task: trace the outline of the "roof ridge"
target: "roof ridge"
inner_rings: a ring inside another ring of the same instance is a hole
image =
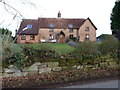
[[[30,21],[35,20],[39,20],[37,19],[22,19],[23,21],[28,20],[32,20]]]
[[[71,20],[75,19],[76,20],[77,19],[82,20],[80,19],[87,20],[84,18],[46,18],[40,17],[37,19],[73,19]]]

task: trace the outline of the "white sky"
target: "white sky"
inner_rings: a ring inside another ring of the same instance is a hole
[[[111,34],[110,25],[110,15],[114,6],[116,0],[30,0],[31,1],[36,4],[38,4],[34,7],[33,7],[27,4],[24,4],[24,2],[28,2],[30,5],[29,0],[3,0],[9,3],[9,5],[10,5],[18,10],[24,17],[24,18],[31,19],[38,19],[36,18],[43,16],[41,17],[52,18],[50,17],[56,18],[59,10],[61,11],[62,18],[85,18],[85,19],[89,17],[95,25],[96,26],[98,30],[97,31],[97,36],[101,35],[102,34]],[[18,18],[20,17],[14,19],[14,22],[13,19],[14,16],[10,13],[8,13],[4,7],[3,3],[0,2],[0,12],[3,12],[1,13],[0,14],[0,23],[2,22],[4,23],[0,24],[0,27],[5,28],[7,28],[13,32],[13,36],[15,32],[15,31],[19,26],[21,19],[22,18]],[[9,8],[6,8],[10,11],[11,11],[16,14],[17,13],[13,10]]]

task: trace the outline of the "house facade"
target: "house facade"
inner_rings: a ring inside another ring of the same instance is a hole
[[[17,34],[17,43],[35,43],[46,42],[50,42],[63,43],[70,39],[71,39],[75,38],[78,42],[82,42],[87,40],[94,41],[92,42],[96,41],[96,32],[97,28],[95,26],[89,18],[85,19],[79,19],[65,18],[61,18],[61,14],[59,11],[58,16],[58,18],[46,18],[30,19],[23,19],[18,30],[16,34]]]

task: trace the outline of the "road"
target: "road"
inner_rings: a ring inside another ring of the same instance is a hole
[[[118,85],[118,80],[110,80],[110,81],[104,81],[104,82],[95,82],[95,83],[90,83],[90,84],[83,84],[83,85],[74,85],[74,86],[67,86],[67,87],[64,87],[64,88],[118,88],[119,85]],[[63,88],[63,87],[62,88]]]

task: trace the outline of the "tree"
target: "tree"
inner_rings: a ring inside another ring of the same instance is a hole
[[[102,55],[109,55],[113,57],[117,58],[118,50],[118,40],[116,38],[112,37],[110,38],[108,38],[104,40],[103,41],[100,45],[99,47],[99,51],[100,51]]]
[[[97,37],[100,41],[108,40],[109,39],[113,39],[115,37],[113,35],[105,34],[101,34],[101,35]]]
[[[119,2],[120,0],[116,0],[116,2]]]
[[[13,24],[13,27],[18,28],[19,25],[22,19],[25,19],[27,15],[25,14],[29,14],[28,13],[26,8],[25,11],[23,7],[27,7],[31,8],[31,12],[33,10],[38,10],[40,7],[37,2],[37,0],[14,0],[16,1],[12,0],[0,0],[0,10],[2,13],[1,12],[0,27],[10,28],[8,29],[10,29]],[[9,17],[9,19],[7,18],[4,17]]]
[[[120,39],[120,0],[117,0],[115,3],[115,5],[112,10],[111,19],[110,17],[111,21],[111,24],[112,34],[115,35],[116,39],[117,37],[119,41]]]
[[[0,28],[0,34],[3,35],[10,35],[11,37],[12,33],[10,30],[2,28]]]
[[[12,32],[10,30],[2,28],[0,28],[0,37],[2,40],[2,45],[5,40],[10,42],[12,39]]]

